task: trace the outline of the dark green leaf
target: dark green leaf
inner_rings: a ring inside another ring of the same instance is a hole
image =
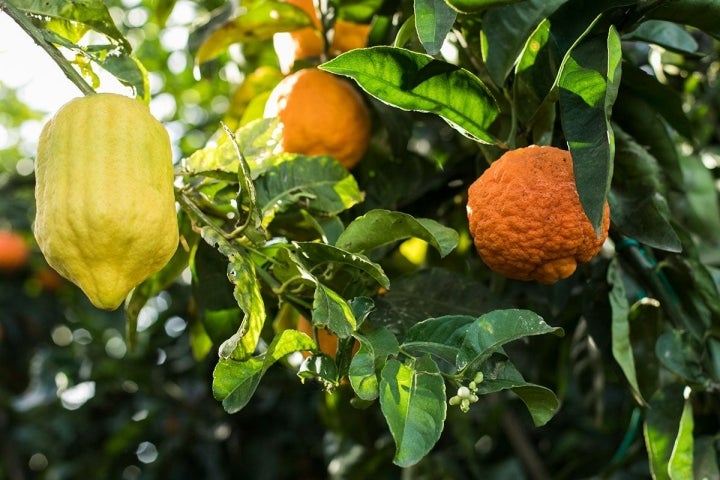
[[[482,367],[484,379],[477,386],[479,396],[511,389],[525,404],[536,426],[542,426],[552,418],[559,408],[559,401],[552,391],[544,387],[526,382],[522,376],[510,362],[505,359],[492,358],[492,361],[486,362]]]
[[[496,310],[483,315],[476,319],[468,328],[456,360],[458,370],[468,369],[474,370],[504,345],[510,342],[529,336],[552,333],[561,337],[564,333],[562,328],[549,326],[539,315],[527,310],[516,310]]]
[[[380,46],[349,51],[320,66],[324,70],[352,78],[369,94],[388,104],[405,110],[434,113],[441,117],[462,133],[482,142],[489,143],[498,142],[488,130],[498,115],[498,108],[494,99],[482,81],[468,71],[454,65],[402,48]]]
[[[682,248],[680,240],[670,222],[670,212],[664,193],[665,188],[657,160],[644,148],[618,127],[616,127],[616,138],[615,169],[611,193],[609,197],[613,221],[622,232],[632,238],[647,245],[668,251],[679,252]]]
[[[413,355],[420,356],[424,354],[429,354],[436,358],[444,360],[448,365],[455,366],[458,354],[468,331],[476,318],[470,316],[458,315],[448,316],[427,319],[412,326],[408,331],[402,345],[404,350]]]
[[[426,52],[431,55],[436,55],[440,50],[448,33],[452,27],[458,14],[448,6],[444,0],[414,0],[415,22],[418,36]]]
[[[357,324],[351,308],[345,300],[335,292],[322,284],[318,283],[315,292],[312,310],[312,322],[314,326],[321,327],[326,327],[336,334],[341,338],[347,337],[353,334],[357,328]]]
[[[483,17],[483,57],[486,63],[489,74],[496,85],[501,86],[505,80],[523,51],[534,47],[528,41],[531,34],[545,18],[567,0],[527,0],[502,7],[489,10]],[[549,87],[542,96],[549,92]],[[547,24],[549,32],[549,21]]]
[[[581,202],[588,217],[598,231],[602,223],[604,208],[612,176],[614,152],[614,141],[610,120],[611,110],[616,97],[620,80],[621,47],[620,40],[615,30],[611,28],[606,38],[602,36],[591,37],[583,41],[572,50],[564,63],[559,77],[560,109],[563,129],[572,155],[577,188]]]
[[[413,237],[424,240],[437,249],[443,257],[450,253],[456,246],[459,237],[457,232],[430,219],[417,219],[405,213],[385,210],[373,210],[357,218],[347,226],[345,231],[339,236],[336,247],[353,252],[365,252],[378,247]]]
[[[304,264],[308,269],[314,271],[321,270],[323,265],[333,269],[348,268],[359,270],[376,282],[380,286],[387,288],[390,286],[390,281],[379,264],[371,261],[365,256],[360,254],[350,253],[344,250],[334,246],[315,242],[296,242],[294,245]],[[327,276],[333,272],[326,272]]]
[[[447,407],[445,391],[445,384],[436,364],[428,357],[420,357],[410,366],[393,359],[389,360],[382,371],[380,385],[380,406],[394,440],[396,448],[394,463],[402,467],[412,466],[422,459],[438,441],[443,429]]]
[[[639,25],[636,29],[623,36],[623,39],[644,41],[658,45],[668,50],[686,54],[696,54],[698,49],[698,44],[691,34],[684,28],[674,23],[668,21],[650,20],[646,20]]]
[[[679,92],[660,82],[654,77],[627,63],[623,67],[623,81],[622,88],[645,101],[648,105],[665,119],[672,128],[689,140],[693,138],[692,127],[685,113],[682,99]]]
[[[676,0],[668,2],[660,2],[652,8],[649,8],[646,14],[648,18],[660,19],[682,24],[693,26],[719,39],[720,39],[720,24],[717,20],[720,16],[720,4],[715,0]]]

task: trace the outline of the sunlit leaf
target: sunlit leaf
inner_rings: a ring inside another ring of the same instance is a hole
[[[198,65],[213,59],[224,52],[231,44],[270,39],[275,33],[293,30],[311,25],[313,20],[301,9],[289,3],[272,0],[267,0],[262,2],[255,2],[250,8],[240,12],[236,17],[213,32],[206,38],[196,53],[195,60]]]
[[[383,102],[401,109],[437,114],[462,133],[485,143],[497,143],[489,129],[498,114],[498,108],[494,99],[482,81],[469,71],[426,55],[399,48],[381,46],[349,51],[319,66],[324,70],[352,78],[367,92]]]
[[[650,400],[650,406],[646,411],[644,427],[644,432],[646,447],[648,452],[650,469],[653,478],[659,480],[669,480],[675,478],[670,475],[669,468],[675,446],[680,436],[682,450],[687,449],[687,439],[684,432],[679,432],[684,413],[686,400],[683,395],[683,385],[672,384],[657,392]],[[692,478],[692,474],[690,477],[676,477],[679,478]],[[686,422],[684,427],[688,427]]]
[[[428,357],[421,357],[412,364],[404,364],[394,359],[389,360],[382,371],[380,385],[380,406],[394,440],[396,448],[394,463],[402,467],[408,467],[415,464],[423,458],[437,442],[443,429],[447,406],[445,391],[445,384],[436,364]]]
[[[229,413],[236,413],[246,406],[254,394],[263,375],[274,363],[291,353],[297,351],[312,350],[315,346],[313,340],[305,334],[296,330],[288,329],[276,335],[264,354],[241,361],[230,359],[220,359],[213,372],[213,394],[216,399],[221,401],[225,410]]]

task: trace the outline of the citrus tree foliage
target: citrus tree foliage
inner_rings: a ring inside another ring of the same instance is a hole
[[[275,406],[282,410],[314,408],[294,397],[302,390],[320,391],[327,446],[321,457],[335,478],[394,477],[402,469],[419,477],[472,478],[573,478],[629,472],[660,479],[718,477],[717,441],[720,370],[718,270],[720,221],[715,177],[719,151],[717,78],[720,5],[714,0],[448,0],[315,2],[329,42],[336,21],[372,24],[367,47],[296,62],[295,68],[312,65],[348,79],[362,92],[372,110],[373,140],[361,164],[349,172],[332,157],[280,153],[278,120],[262,117],[262,102],[284,74],[272,38],[313,24],[303,10],[283,1],[197,2],[194,23],[173,24],[173,12],[190,6],[183,1],[122,2],[108,9],[100,0],[44,2],[0,0],[0,7],[52,54],[84,90],[103,90],[95,71],[104,69],[144,99],[173,95],[177,112],[165,121],[178,131],[176,169],[181,245],[168,266],[132,291],[121,315],[104,314],[124,324],[129,364],[141,364],[157,340],[141,328],[149,307],[165,301],[188,326],[172,347],[212,394],[197,413],[221,407],[230,418],[252,415],[261,403],[291,393]],[[605,200],[610,202],[612,226],[604,252],[569,278],[551,286],[509,280],[487,270],[473,249],[465,214],[467,188],[503,151],[532,144],[555,145],[572,151],[578,193],[589,220],[600,226]],[[339,337],[336,356],[321,352],[315,339],[294,329],[299,314]],[[93,310],[68,293],[66,314],[85,329],[98,328]],[[181,28],[188,41],[172,51],[158,37]],[[29,183],[9,176],[5,187],[20,202]],[[6,221],[28,232],[31,216],[13,220],[10,207],[0,210]],[[9,392],[19,413],[33,410],[24,405],[19,390]],[[146,22],[132,25],[128,10],[145,14]],[[186,63],[168,73],[169,62],[180,54]],[[27,278],[26,274],[2,277],[5,285]],[[20,314],[0,316],[7,330]],[[149,88],[152,76],[164,78],[161,87]]]

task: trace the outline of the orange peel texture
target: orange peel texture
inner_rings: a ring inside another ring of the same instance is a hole
[[[600,250],[607,236],[610,222],[609,205],[605,202],[602,227],[599,237],[584,211],[576,189],[572,158],[568,151],[548,146],[531,146],[508,151],[497,160],[468,188],[467,214],[470,232],[479,255],[490,269],[512,279],[552,284],[573,274],[578,264],[590,261]]]

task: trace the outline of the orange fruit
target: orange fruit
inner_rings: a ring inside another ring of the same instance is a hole
[[[576,188],[571,154],[567,151],[552,147],[531,146],[508,151],[497,160],[469,187],[467,209],[469,227],[476,249],[486,265],[492,270],[509,278],[528,281],[535,280],[545,284],[552,284],[573,274],[578,264],[587,262],[599,252],[608,234],[609,222],[609,204],[605,203],[602,228],[599,237],[583,210]]]
[[[321,23],[316,11],[313,0],[286,0],[286,2],[302,9],[312,20],[312,26],[305,27],[288,32],[283,32],[275,34],[275,47],[276,53],[280,59],[280,63],[285,66],[284,72],[291,68],[295,61],[305,59],[321,57],[325,51],[325,42]]]
[[[350,22],[342,19],[336,19],[333,30],[333,36],[330,48],[331,54],[335,55],[355,49],[366,47],[371,29],[371,24],[362,24]]]
[[[273,90],[265,106],[264,117],[278,117],[282,126],[282,139],[281,148],[283,152],[311,155],[331,155],[348,169],[357,165],[368,148],[371,134],[371,123],[369,111],[362,97],[349,82],[339,77],[315,68],[306,68],[285,77]]]
[[[334,359],[337,353],[338,337],[332,332],[326,329],[317,329],[317,341],[320,351]],[[298,317],[296,329],[299,331],[304,333],[313,338],[313,328],[312,323],[302,315]],[[356,341],[354,345],[352,353],[355,354],[359,348],[359,343]],[[310,354],[310,352],[303,351],[302,355],[307,358]]]
[[[31,253],[30,248],[27,242],[21,235],[14,231],[10,230],[0,230],[0,271],[5,272],[12,272],[18,270],[27,264]]]

